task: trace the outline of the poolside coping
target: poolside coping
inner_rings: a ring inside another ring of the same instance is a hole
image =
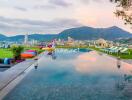
[[[33,59],[28,59],[30,60],[27,60],[16,65],[15,65],[7,70],[3,72],[0,72],[0,92],[14,80],[23,73],[24,73],[24,71],[28,69],[31,65],[35,64],[37,62]],[[42,53],[36,57],[35,58],[39,59],[39,57],[40,59],[43,53]]]
[[[28,60],[26,61],[25,61],[16,65],[9,69],[3,72],[0,72],[0,90],[1,92],[3,88],[4,88],[11,82],[20,75],[29,67],[34,63],[34,60]]]

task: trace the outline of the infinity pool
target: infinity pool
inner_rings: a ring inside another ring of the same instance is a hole
[[[49,54],[45,53],[41,59],[39,60],[38,67],[37,69],[33,68],[23,80],[3,99],[6,100],[132,100],[132,95],[131,97],[132,89],[132,75],[132,65],[125,63],[121,62],[121,67],[117,67],[117,62],[120,62],[115,59],[106,55],[98,53],[94,51],[87,51],[83,52],[77,51],[72,52],[74,51],[59,49],[61,50],[58,50],[52,54],[48,53]]]

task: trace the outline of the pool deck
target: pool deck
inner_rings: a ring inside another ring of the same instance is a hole
[[[5,87],[12,81],[16,78],[21,74],[34,63],[34,60],[28,60],[26,61],[25,61],[16,65],[9,69],[3,72],[0,72],[0,91]]]
[[[37,56],[37,57],[33,59],[29,59],[25,61],[15,65],[7,70],[3,72],[0,72],[0,93],[7,85],[8,87],[8,83],[9,84],[19,76],[24,73],[24,71],[28,69],[31,65],[35,64],[37,61],[33,60],[37,58],[38,59],[40,59],[43,53],[41,53],[41,54]]]

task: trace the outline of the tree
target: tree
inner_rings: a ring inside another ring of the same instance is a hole
[[[115,13],[117,17],[120,17],[126,22],[124,23],[132,26],[132,0],[111,0],[109,1],[113,2],[117,4],[117,9]]]
[[[21,54],[24,49],[24,47],[20,46],[13,46],[11,49],[13,53],[14,59],[17,60],[21,59]]]

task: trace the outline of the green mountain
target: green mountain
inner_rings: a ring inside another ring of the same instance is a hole
[[[49,41],[57,37],[57,35],[55,34],[50,34],[52,35],[48,34],[43,35],[45,34],[32,34],[28,36],[29,38],[29,40],[34,39],[34,40],[45,41]],[[22,35],[16,35],[18,36],[7,37],[6,40],[9,41],[17,41],[15,40],[20,41],[24,41],[24,37],[26,36]]]
[[[66,40],[69,37],[71,37],[77,40],[92,40],[96,39],[103,38],[107,40],[113,40],[128,38],[132,37],[132,34],[126,31],[125,31],[122,29],[115,26],[107,28],[95,28],[84,26],[85,27],[81,27],[73,28],[65,30],[58,34],[33,34],[29,35],[29,39],[33,39],[43,41],[48,41],[52,40],[56,38],[58,39],[58,38]],[[0,41],[5,41],[3,40],[12,41],[23,41],[24,39],[24,35],[19,35],[15,36],[7,37],[3,35],[0,35]]]
[[[85,40],[90,39],[88,40],[103,38],[107,40],[114,40],[120,38],[125,38],[132,37],[132,33],[131,35],[130,33],[119,28],[115,26],[107,28],[96,28],[86,27],[87,26],[83,27],[75,28],[65,30],[59,34],[59,38],[64,39],[65,39],[69,36],[77,40]]]
[[[0,42],[2,39],[2,41],[6,39],[7,37],[4,35],[0,34]]]
[[[132,38],[126,38],[122,39],[119,39],[114,42],[119,42],[125,44],[127,43],[128,44],[132,45]]]

